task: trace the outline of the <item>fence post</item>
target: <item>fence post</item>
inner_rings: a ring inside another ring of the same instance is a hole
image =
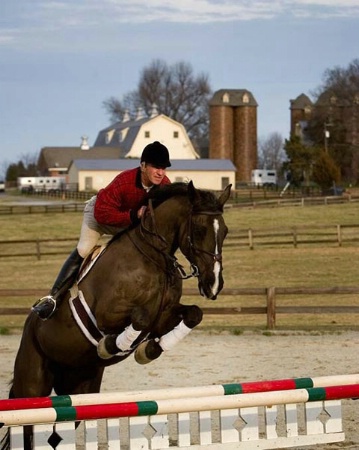
[[[338,244],[341,248],[342,244],[342,241],[341,226],[339,223],[337,226],[337,234]]]
[[[294,248],[297,248],[297,228],[295,227],[293,227],[293,244]]]
[[[276,301],[275,292],[276,288],[274,287],[270,287],[266,289],[267,299],[267,329],[272,330],[274,330],[276,325]]]
[[[36,247],[37,259],[40,260],[41,258],[40,240],[38,238],[36,241]]]
[[[253,249],[253,238],[252,229],[250,229],[252,228],[248,229],[248,235],[249,243],[249,247],[252,251]]]

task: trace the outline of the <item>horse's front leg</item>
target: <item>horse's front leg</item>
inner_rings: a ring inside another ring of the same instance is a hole
[[[122,333],[118,334],[110,334],[105,336],[99,343],[97,350],[98,355],[103,359],[109,359],[116,355],[125,356],[132,352],[134,347],[133,347],[143,331],[149,327],[150,323],[150,317],[146,308],[140,307],[135,307],[131,314],[131,323],[126,327]]]
[[[175,316],[177,325],[158,339],[151,339],[140,344],[135,351],[135,359],[138,364],[146,364],[158,358],[163,353],[161,352],[170,350],[190,333],[194,327],[198,325],[202,320],[203,314],[201,309],[195,305],[188,306],[180,305],[176,308]]]

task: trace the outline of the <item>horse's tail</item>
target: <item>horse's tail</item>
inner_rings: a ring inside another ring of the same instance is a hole
[[[0,450],[10,450],[11,448],[10,429],[11,428],[7,427],[0,441]],[[8,397],[9,399],[14,398],[13,390],[12,381],[8,384],[10,385],[9,395]],[[1,424],[0,422],[0,428],[4,427],[3,426],[2,422]]]

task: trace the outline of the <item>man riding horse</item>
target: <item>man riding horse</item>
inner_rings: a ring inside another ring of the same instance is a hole
[[[43,320],[47,320],[53,315],[60,303],[64,294],[74,283],[83,260],[97,244],[100,237],[104,234],[114,235],[125,228],[138,222],[144,213],[147,195],[150,190],[171,183],[166,174],[166,168],[171,166],[168,149],[161,142],[156,141],[145,147],[142,153],[139,167],[121,172],[109,185],[100,191],[86,203],[81,230],[80,238],[76,248],[70,255],[64,264],[49,294],[36,302],[31,309]]]

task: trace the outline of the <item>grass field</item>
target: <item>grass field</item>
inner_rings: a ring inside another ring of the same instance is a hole
[[[314,287],[359,286],[359,266],[357,262],[359,251],[357,246],[313,245],[306,248],[261,248],[253,250],[244,247],[236,248],[225,248],[223,256],[225,287],[239,288],[248,287],[264,288],[272,286],[279,287]],[[240,229],[296,226],[315,224],[359,224],[359,203],[346,203],[340,205],[296,207],[248,208],[227,208],[224,215],[230,233]],[[30,214],[7,216],[0,216],[2,240],[48,238],[78,238],[82,219],[82,213],[57,213],[55,214]],[[44,258],[39,261],[35,258],[0,258],[0,289],[42,289],[50,288],[65,258],[61,256]],[[278,328],[282,329],[339,330],[343,328],[359,328],[358,315],[342,314],[337,316],[320,314],[293,315],[279,315],[277,319]],[[264,329],[266,324],[266,315],[211,316],[205,317],[202,327],[232,327],[238,332],[246,328],[255,328]],[[335,304],[359,306],[359,300],[353,295],[344,295],[340,297],[331,295],[297,296],[278,297],[277,305],[331,305]],[[232,306],[265,305],[265,298],[253,296],[219,296],[218,302],[209,302],[196,296],[183,298],[185,303],[197,303],[201,306]],[[0,297],[0,306],[18,305],[30,307],[36,298],[8,298]],[[15,316],[0,316],[0,326],[12,329],[22,325],[25,317]],[[185,281],[184,287],[196,287],[196,280]],[[185,267],[189,266],[181,259]]]

